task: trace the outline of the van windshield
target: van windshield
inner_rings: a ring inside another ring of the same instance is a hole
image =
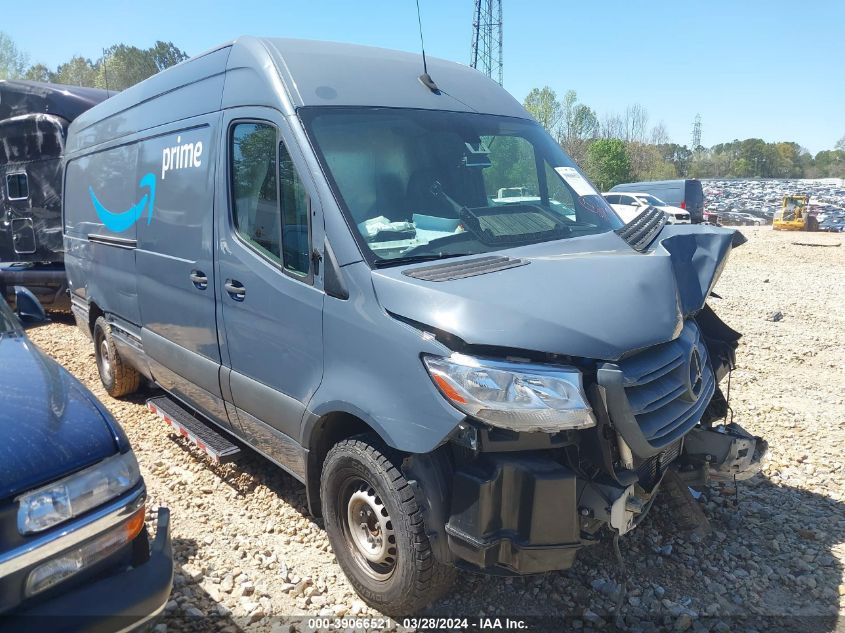
[[[336,196],[371,264],[379,266],[489,252],[511,247],[605,232],[621,227],[623,223],[562,150],[540,126],[532,121],[497,116],[444,111],[351,107],[337,108],[313,107],[299,111]]]

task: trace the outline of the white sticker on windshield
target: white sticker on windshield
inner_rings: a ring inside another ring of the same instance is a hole
[[[573,167],[556,167],[555,170],[579,196],[596,195],[596,192],[586,179]]]

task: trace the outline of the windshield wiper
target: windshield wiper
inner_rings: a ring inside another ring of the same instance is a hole
[[[437,260],[472,255],[478,253],[442,253],[440,254],[424,254],[376,260],[373,265],[377,268],[387,267]]]

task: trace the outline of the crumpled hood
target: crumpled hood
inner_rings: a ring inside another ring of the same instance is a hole
[[[7,334],[0,338],[0,458],[0,501],[67,475],[116,453],[126,441],[121,429],[111,425],[99,408],[94,397],[60,365],[44,354],[23,335]]]
[[[569,239],[500,251],[493,254],[527,259],[531,264],[467,278],[436,282],[419,280],[402,274],[403,270],[426,267],[429,263],[373,271],[373,284],[380,303],[388,312],[453,334],[469,344],[496,346],[604,360],[616,360],[628,353],[674,339],[680,333],[684,319],[700,310],[722,271],[731,248],[747,241],[735,230],[699,225],[667,225],[645,254],[635,251],[615,233]]]

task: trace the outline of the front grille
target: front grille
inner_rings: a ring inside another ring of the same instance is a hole
[[[618,363],[622,376],[622,384],[630,409],[644,437],[651,445],[664,447],[680,438],[699,422],[715,390],[715,379],[709,364],[706,346],[694,321],[688,320],[677,339],[645,350]],[[697,378],[696,362],[700,370],[700,385]]]

